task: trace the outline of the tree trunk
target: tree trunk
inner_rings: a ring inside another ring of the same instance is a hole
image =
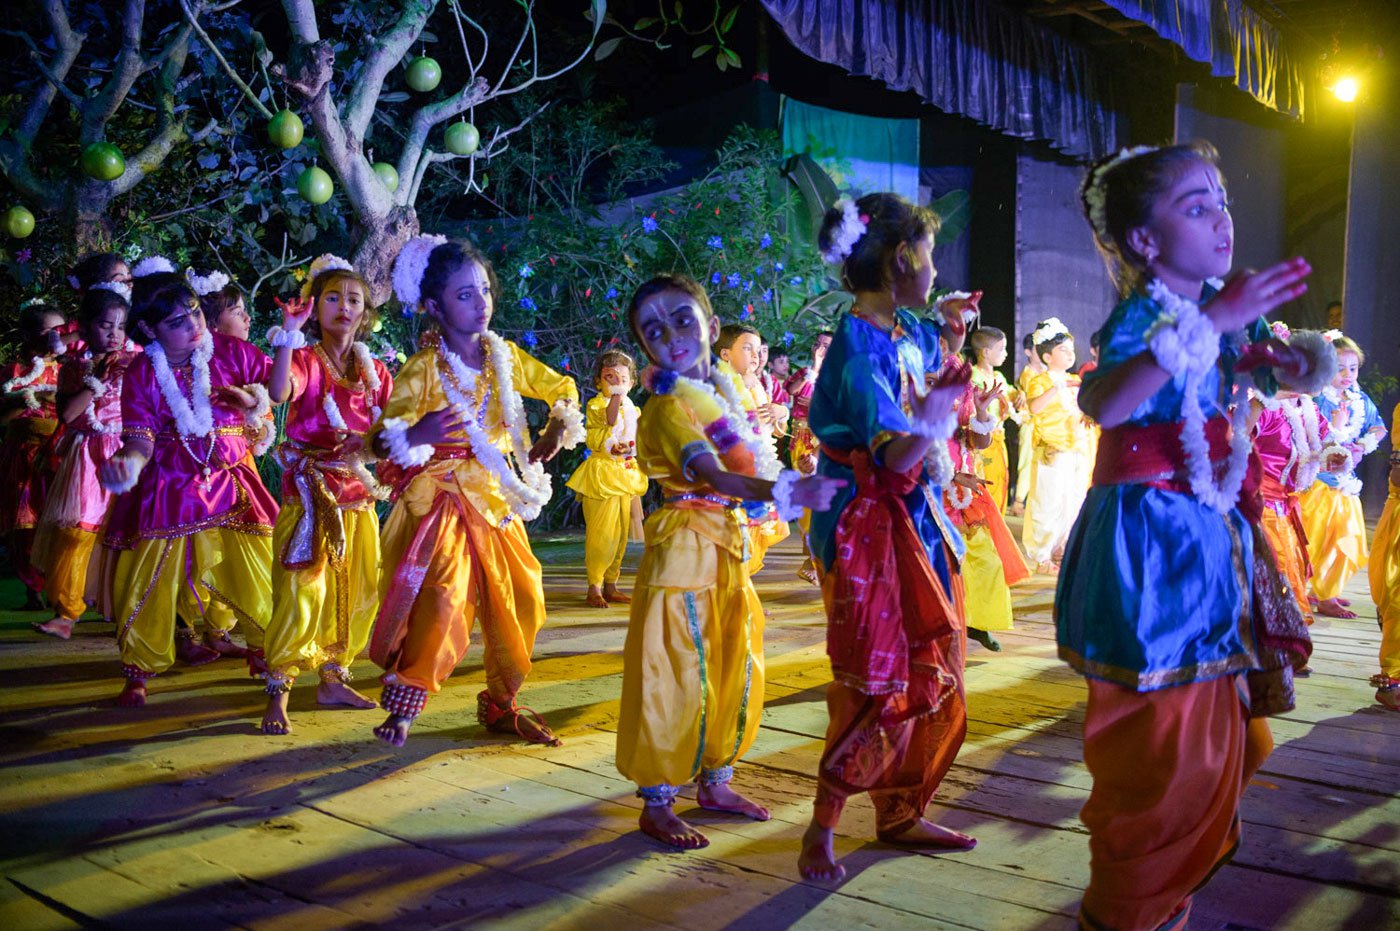
[[[83,179],[73,182],[69,207],[75,243],[79,253],[107,250],[111,246],[113,231],[109,208],[112,197],[110,183]]]
[[[391,280],[393,264],[404,244],[420,231],[418,219],[413,207],[394,207],[383,217],[368,216],[361,220],[353,234],[357,244],[350,260],[370,285],[372,303],[377,306],[383,303],[390,297],[392,290]]]

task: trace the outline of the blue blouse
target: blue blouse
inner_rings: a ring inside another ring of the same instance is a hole
[[[1367,394],[1358,387],[1353,387],[1360,394],[1364,404],[1363,422],[1355,442],[1359,442],[1371,431],[1377,427],[1382,428],[1381,439],[1385,437],[1385,423],[1374,403]],[[1320,470],[1316,479],[1333,488],[1338,488],[1343,479],[1355,477],[1354,468],[1349,468],[1343,473],[1336,473]],[[1329,399],[1327,392],[1323,392],[1314,398],[1322,418],[1330,421],[1333,414],[1340,406],[1340,402]]]

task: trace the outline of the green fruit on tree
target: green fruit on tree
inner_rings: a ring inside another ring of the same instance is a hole
[[[413,58],[407,69],[406,82],[411,89],[424,93],[434,90],[440,83],[442,76],[442,69],[434,59],[424,56]]]
[[[297,188],[301,197],[309,203],[315,205],[323,204],[330,200],[334,192],[334,183],[329,174],[318,166],[312,166],[305,169],[299,176],[297,180]]]
[[[107,142],[94,142],[83,149],[80,161],[83,172],[92,178],[101,181],[112,181],[122,176],[126,169],[124,156],[116,146]]]
[[[463,156],[470,155],[476,151],[479,145],[480,138],[479,133],[475,126],[465,121],[461,121],[448,127],[445,133],[445,142],[447,150],[456,155]]]
[[[400,181],[398,173],[392,165],[386,162],[375,162],[371,167],[374,172],[389,193],[394,193],[398,188]]]
[[[283,149],[291,149],[300,144],[304,137],[304,124],[301,118],[294,112],[289,109],[284,109],[275,114],[268,124],[268,135],[273,144]]]
[[[4,214],[4,223],[5,231],[12,237],[18,239],[27,238],[34,231],[36,223],[34,215],[22,205],[14,205]]]

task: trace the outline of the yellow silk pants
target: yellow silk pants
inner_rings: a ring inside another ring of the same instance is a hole
[[[261,628],[272,611],[271,572],[272,553],[270,537],[212,527],[181,538],[140,540],[132,549],[117,552],[110,602],[123,663],[154,674],[171,667],[175,658],[175,631],[177,614],[191,620],[200,615],[207,616],[213,605],[221,605],[221,615],[243,622],[250,633]]]
[[[98,533],[77,527],[68,528],[51,526],[40,527],[33,553],[33,562],[45,575],[44,593],[59,617],[75,621],[86,611],[90,599],[88,581],[91,558],[99,537]]]
[[[620,774],[641,786],[679,785],[694,781],[703,770],[715,770],[734,763],[748,750],[758,732],[764,695],[763,610],[743,564],[732,553],[691,530],[679,528],[660,544],[647,547],[637,576],[624,651],[621,709],[618,727],[616,762]]]
[[[345,532],[344,555],[336,557],[323,539],[319,563],[303,569],[286,569],[280,557],[302,517],[304,507],[299,499],[283,502],[273,532],[272,551],[280,556],[272,564],[273,608],[263,643],[269,671],[275,678],[293,680],[299,672],[333,663],[347,669],[367,644],[379,605],[380,544],[378,519],[373,507],[340,510]]]
[[[750,576],[755,575],[764,568],[766,554],[769,549],[789,536],[791,531],[788,523],[773,517],[759,525],[749,527],[750,551],[750,558],[745,565]]]
[[[1336,597],[1368,558],[1365,520],[1360,497],[1344,493],[1318,480],[1300,496],[1302,519],[1307,538],[1307,548],[1313,571],[1311,582],[1313,592],[1320,601]]]
[[[1004,429],[998,429],[992,433],[990,446],[980,451],[982,469],[981,476],[988,482],[988,491],[1000,512],[1004,512],[1008,503],[1009,485],[1009,477],[1008,453]]]
[[[1013,629],[1013,618],[1011,596],[1003,564],[991,534],[985,527],[976,527],[962,532],[967,548],[961,569],[966,601],[967,626],[986,631],[1000,631]]]
[[[1370,591],[1377,608],[1382,634],[1379,658],[1381,672],[1392,679],[1400,679],[1400,487],[1391,484],[1382,516],[1377,526],[1368,565]]]
[[[625,552],[632,518],[632,503],[637,497],[629,495],[621,495],[597,498],[578,495],[585,521],[585,563],[588,585],[599,586],[605,583],[614,584],[618,581]]]

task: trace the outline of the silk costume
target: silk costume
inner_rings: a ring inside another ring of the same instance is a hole
[[[611,397],[600,393],[588,402],[585,412],[586,445],[588,455],[566,482],[579,500],[585,519],[585,567],[589,586],[617,583],[628,540],[633,501],[647,492],[647,477],[637,464],[636,452],[639,410],[629,397],[623,396],[615,423],[609,427],[606,419]]]

